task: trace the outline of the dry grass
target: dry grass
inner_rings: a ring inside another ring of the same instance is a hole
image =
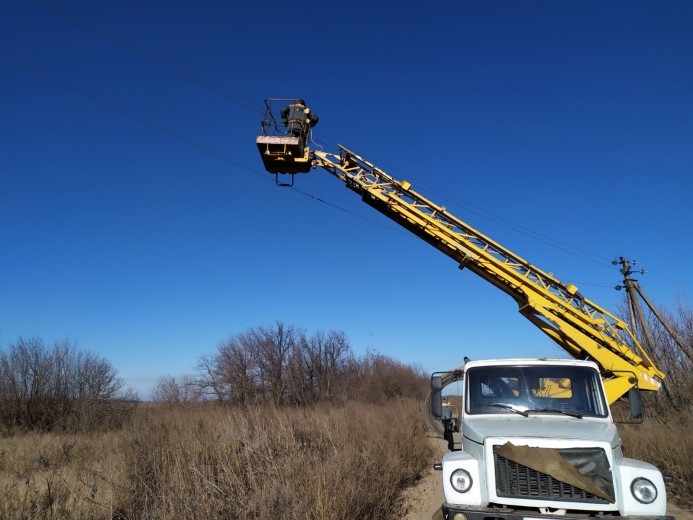
[[[667,485],[667,492],[669,499],[680,505],[693,507],[693,434],[693,413],[689,411],[678,413],[672,411],[664,417],[654,417],[646,419],[642,425],[623,425],[619,427],[621,434],[625,456],[646,461],[655,465],[665,473],[671,474],[675,480]]]
[[[96,434],[44,434],[30,433],[0,439],[0,520],[63,519],[108,519],[112,520],[202,518],[247,519],[306,519],[397,518],[397,498],[404,486],[412,483],[431,460],[430,447],[426,442],[420,401],[396,400],[381,406],[350,402],[336,407],[321,405],[312,408],[278,409],[269,406],[244,410],[205,405],[183,407],[143,406],[124,430]],[[666,419],[649,418],[642,426],[620,426],[626,456],[649,461],[676,478],[668,487],[669,497],[679,504],[691,506],[693,474],[693,415],[685,413]]]
[[[65,518],[110,518],[107,513],[113,510],[118,499],[117,482],[124,471],[119,448],[122,443],[120,434],[108,433],[91,436],[81,435],[28,433],[24,435],[3,439],[0,451],[0,519]]]
[[[396,512],[396,498],[404,486],[412,482],[430,460],[430,448],[426,443],[420,402],[399,399],[382,406],[349,403],[335,407],[323,405],[308,409],[278,409],[267,407],[245,410],[203,406],[174,409],[152,406],[138,411],[132,424],[121,431],[91,435],[29,434],[3,439],[0,451],[0,519],[94,519],[267,518],[302,519],[391,518]]]

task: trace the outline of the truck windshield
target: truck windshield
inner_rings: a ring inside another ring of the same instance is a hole
[[[606,417],[609,413],[603,393],[599,373],[591,367],[566,365],[548,365],[504,366],[471,367],[466,374],[466,414],[481,414],[518,413],[524,416],[535,414],[562,414],[578,417]]]

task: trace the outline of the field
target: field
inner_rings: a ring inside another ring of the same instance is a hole
[[[670,501],[678,505],[693,511],[693,437],[691,433],[693,429],[693,416],[689,410],[679,413],[672,412],[663,417],[652,417],[647,419],[640,425],[623,425],[619,427],[622,439],[625,456],[649,462],[657,466],[665,473],[672,475],[674,479],[672,483],[667,484],[667,494]]]
[[[269,406],[230,409],[209,403],[183,406],[141,405],[130,422],[119,430],[90,434],[26,433],[3,438],[0,445],[0,516],[3,520],[58,519],[172,519],[176,518],[275,519],[382,519],[403,517],[401,492],[416,481],[435,459],[426,434],[421,403],[411,399],[398,399],[381,405],[350,402],[336,406],[321,404],[308,408],[276,408]],[[693,421],[690,415],[680,414],[666,421],[651,418],[641,426],[621,426],[625,455],[653,462],[676,478],[668,487],[670,500],[686,508],[691,508],[693,443],[689,434]]]
[[[141,406],[131,422],[121,430],[97,434],[46,434],[28,433],[3,439],[0,451],[0,519],[169,519],[180,518],[294,519],[389,518],[396,516],[397,497],[404,487],[412,483],[431,460],[430,445],[426,443],[421,403],[413,400],[395,400],[383,405],[348,403],[334,407],[321,405],[308,409],[283,409],[260,407],[243,410],[207,405],[173,408],[165,406]]]

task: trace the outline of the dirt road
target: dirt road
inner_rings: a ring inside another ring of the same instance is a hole
[[[440,481],[441,472],[433,470],[433,462],[440,462],[442,456],[447,450],[447,443],[441,439],[431,438],[430,441],[435,451],[435,460],[431,461],[430,467],[417,485],[405,491],[403,497],[406,513],[403,520],[431,520],[443,502],[444,498]],[[693,520],[693,510],[680,508],[669,502],[667,514],[673,516],[678,520]]]
[[[440,482],[441,472],[433,470],[433,462],[440,462],[442,456],[447,450],[447,442],[441,439],[431,437],[429,440],[435,451],[435,460],[432,461],[426,473],[417,485],[405,491],[403,495],[406,513],[403,520],[431,520],[433,516],[444,501],[444,496]]]

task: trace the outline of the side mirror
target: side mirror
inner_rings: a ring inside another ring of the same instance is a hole
[[[629,390],[628,394],[630,409],[630,414],[632,418],[640,420],[643,418],[643,414],[642,397],[639,388],[634,387]]]
[[[442,405],[442,392],[443,384],[441,376],[431,376],[431,392],[430,396],[431,402],[431,409],[433,417],[440,420],[443,416]]]

